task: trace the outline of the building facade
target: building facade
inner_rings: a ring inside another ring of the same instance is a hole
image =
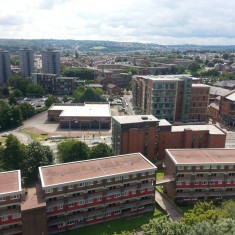
[[[74,104],[55,104],[51,106],[48,110],[48,120],[52,122],[59,122],[61,128],[76,129],[94,129],[98,130],[105,129],[111,129],[111,114],[110,107],[109,103],[86,103]]]
[[[48,49],[43,51],[42,52],[42,73],[51,74],[57,74],[55,75],[60,76],[60,55],[58,51],[54,51],[53,49]]]
[[[165,184],[164,185],[164,190],[170,198],[176,202],[180,202],[195,203],[202,200],[215,201],[226,199],[234,198],[235,194],[235,149],[166,149],[165,170],[165,175],[172,175],[176,180]]]
[[[115,154],[124,154],[136,152],[140,152],[150,160],[155,162],[157,151],[157,136],[156,138],[159,120],[152,115],[145,115],[141,116],[138,115],[134,116],[112,116],[112,147]]]
[[[19,57],[20,73],[29,78],[34,71],[34,60],[33,53],[32,49],[28,48],[23,48],[19,50]]]
[[[133,80],[133,102],[136,108],[140,110],[141,113],[146,114],[151,114],[160,119],[165,119],[171,122],[181,122],[185,123],[190,122],[205,122],[206,120],[207,108],[209,100],[209,86],[201,84],[194,84],[194,78],[189,75],[162,75],[160,76],[134,76],[132,82]]]
[[[10,55],[8,51],[2,50],[0,48],[0,85],[6,84],[8,79],[10,78],[11,74],[10,57]]]
[[[21,180],[21,174],[19,170],[14,171],[2,172],[0,174],[0,235],[11,234],[21,234],[22,232],[21,206],[22,195]]]
[[[48,231],[49,233],[61,232],[69,229],[73,229],[97,223],[102,223],[114,219],[121,218],[144,213],[154,211],[155,193],[154,185],[155,179],[156,167],[143,156],[139,153],[78,162],[42,167],[39,168],[42,187],[45,194],[45,198],[47,210]]]

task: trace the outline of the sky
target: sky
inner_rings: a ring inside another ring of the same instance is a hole
[[[189,44],[210,45],[235,45],[235,0],[1,0],[0,15],[0,38],[27,39],[62,39],[95,40],[153,43],[164,45]]]

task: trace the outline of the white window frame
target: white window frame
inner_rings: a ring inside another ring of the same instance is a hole
[[[115,181],[119,181],[122,180],[122,176],[117,176],[116,178],[115,176]]]
[[[179,186],[183,185],[183,182],[182,181],[178,181],[177,180],[176,185]]]
[[[5,196],[1,196],[3,197],[0,197],[0,201],[6,201],[6,197]]]
[[[12,219],[16,219],[21,218],[21,214],[20,213],[16,213],[12,215]]]
[[[85,186],[85,182],[81,182],[76,185],[79,187],[84,187]]]
[[[74,207],[74,203],[72,202],[70,203],[69,204],[69,208]]]
[[[46,190],[45,188],[45,193],[53,193],[53,189],[51,188],[47,188]]]
[[[217,169],[217,165],[211,165],[211,169]]]
[[[57,210],[60,210],[64,208],[64,205],[62,204],[57,206]]]
[[[177,166],[177,170],[184,170],[184,166]]]
[[[68,189],[74,189],[74,185],[68,185]]]
[[[210,166],[209,165],[205,165],[204,164],[203,169],[210,169]]]
[[[64,222],[58,224],[58,228],[64,227],[64,225],[65,227]]]
[[[129,175],[125,175],[124,174],[123,179],[129,179]]]
[[[67,225],[71,225],[75,224],[75,221],[73,220],[70,221],[69,222],[68,220]]]
[[[187,166],[187,170],[191,170],[191,166]]]
[[[84,205],[85,203],[85,201],[83,200],[79,200],[78,203],[80,205]]]
[[[20,198],[20,195],[18,193],[17,195],[13,195],[11,196],[11,200],[15,200]]]
[[[1,221],[7,221],[8,220],[8,216],[1,216]]]
[[[228,168],[229,169],[233,169],[234,166],[233,165],[229,165]]]
[[[57,188],[57,191],[63,191],[63,186],[61,186]]]

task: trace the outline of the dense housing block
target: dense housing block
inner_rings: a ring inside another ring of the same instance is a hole
[[[172,175],[175,179],[175,181],[164,184],[164,190],[171,199],[178,202],[185,202],[194,203],[200,200],[210,200],[216,201],[218,200],[234,198],[235,194],[235,149],[166,149],[165,170],[165,175]]]
[[[57,232],[81,227],[96,223],[99,223],[118,218],[120,218],[152,211],[154,210],[155,195],[155,179],[156,167],[138,152],[133,154],[116,156],[112,157],[63,164],[40,167],[40,176],[43,190],[45,194],[47,213],[48,229],[49,233]]]

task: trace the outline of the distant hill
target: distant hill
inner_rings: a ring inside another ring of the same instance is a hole
[[[191,50],[204,51],[214,51],[235,50],[235,45],[227,46],[216,46],[184,45],[160,45],[152,43],[125,42],[104,41],[88,40],[67,40],[45,39],[35,39],[31,40],[27,39],[0,39],[0,48],[8,50],[12,53],[16,53],[19,48],[25,47],[29,47],[36,51],[40,52],[43,48],[52,48],[60,50],[77,50],[82,52],[101,53],[108,53],[139,52],[150,52],[154,53],[159,52],[166,52],[174,50],[181,51]]]

